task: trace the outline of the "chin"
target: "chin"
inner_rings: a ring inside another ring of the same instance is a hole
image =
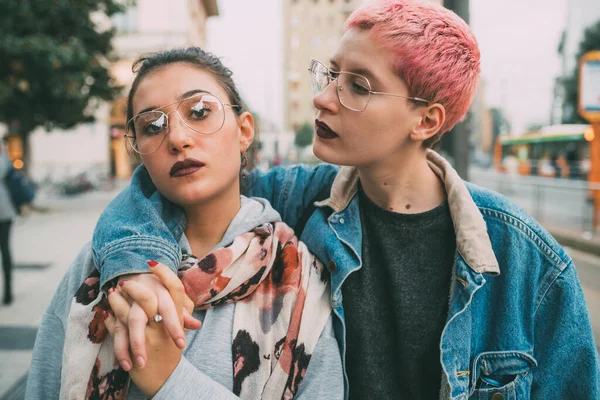
[[[327,163],[339,165],[352,165],[348,157],[348,154],[345,154],[341,151],[325,144],[320,140],[316,139],[313,145],[313,152],[316,157],[322,161]]]

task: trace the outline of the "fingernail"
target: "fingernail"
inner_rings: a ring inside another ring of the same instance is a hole
[[[126,281],[123,281],[119,282],[119,285],[122,287],[125,285]]]
[[[121,363],[120,363],[123,370],[128,371],[131,369],[131,364],[127,361],[121,361]]]
[[[137,357],[136,358],[136,363],[139,368],[143,368],[145,366],[145,362],[143,357],[139,356]]]
[[[115,289],[111,287],[111,288],[108,289],[108,293],[109,295],[113,293],[115,290]]]
[[[186,344],[184,339],[182,338],[180,338],[176,340],[176,342],[177,346],[181,349],[184,349]]]
[[[184,285],[183,289],[184,287],[184,292],[187,296],[187,289]]]
[[[158,263],[157,261],[153,260],[148,260],[147,262],[148,266],[152,268],[153,267],[155,267]]]
[[[110,314],[106,311],[104,309],[103,314],[103,316],[104,320],[108,319],[108,318]]]

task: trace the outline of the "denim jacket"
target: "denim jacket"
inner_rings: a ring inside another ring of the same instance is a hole
[[[512,202],[497,193],[463,182],[446,160],[430,150],[427,156],[430,167],[444,183],[456,234],[456,252],[449,296],[449,311],[440,341],[440,357],[443,371],[440,399],[600,399],[600,363],[582,290],[573,262],[564,250],[539,224]],[[349,274],[361,268],[362,236],[357,191],[358,175],[356,169],[347,167],[339,169],[325,164],[313,169],[300,166],[288,169],[276,168],[265,174],[255,174],[247,195],[266,198],[290,226],[294,227],[306,209],[324,187],[331,186],[330,198],[319,202],[306,224],[301,239],[323,262],[331,273],[331,302],[334,312],[334,328],[345,366],[346,334],[342,292],[342,286]],[[151,258],[158,259],[175,268],[177,259],[170,258],[178,252],[177,241],[185,225],[185,218],[180,210],[157,194],[144,169],[140,168],[136,172],[129,187],[115,199],[103,214],[96,228],[93,244],[96,261],[103,266],[102,275],[103,282],[119,275],[146,271],[144,260]]]

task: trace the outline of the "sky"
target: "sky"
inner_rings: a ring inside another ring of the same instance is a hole
[[[511,121],[514,133],[524,130],[530,124],[549,124],[554,79],[561,73],[561,63],[557,53],[558,44],[563,30],[569,24],[573,32],[580,33],[578,26],[600,18],[600,0],[470,0],[470,23],[479,42],[486,101],[490,107],[498,106],[503,108]],[[272,120],[278,126],[282,126],[282,36],[283,28],[281,0],[220,0],[220,17],[210,19],[207,26],[208,48],[223,59],[224,63],[230,67],[243,95],[254,110]],[[570,37],[573,50],[580,37]]]

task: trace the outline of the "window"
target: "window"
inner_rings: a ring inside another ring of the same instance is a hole
[[[300,46],[300,38],[297,36],[292,36],[291,39],[291,48],[294,49],[298,49]]]
[[[312,47],[316,49],[317,48],[321,47],[322,42],[321,38],[317,36],[313,36],[312,39]]]

